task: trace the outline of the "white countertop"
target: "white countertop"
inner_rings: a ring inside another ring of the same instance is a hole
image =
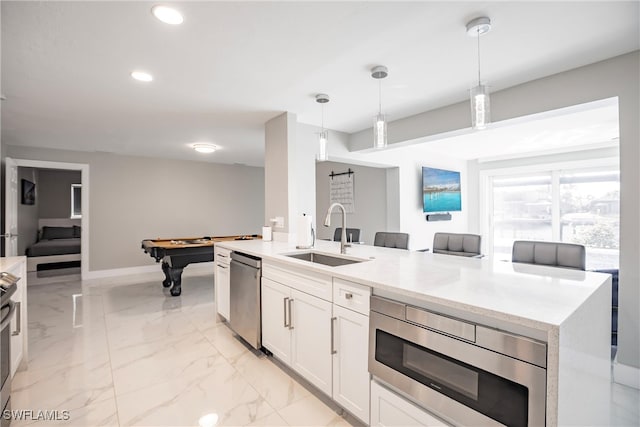
[[[364,262],[334,267],[312,263],[281,255],[307,251],[295,249],[295,244],[284,242],[254,240],[217,243],[222,247],[297,267],[328,274],[332,276],[368,285],[375,289],[382,290],[429,302],[542,330],[547,330],[558,327],[600,287],[607,281],[609,275],[575,270],[478,259],[361,245],[355,245],[347,249],[347,256],[364,259],[374,258]],[[339,255],[339,242],[316,241],[315,251]]]

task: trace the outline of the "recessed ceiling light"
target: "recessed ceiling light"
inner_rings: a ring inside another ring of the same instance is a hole
[[[153,81],[153,77],[151,74],[141,71],[133,71],[130,76],[136,80],[144,82],[149,82]]]
[[[217,150],[219,149],[219,147],[213,144],[207,143],[196,143],[192,145],[193,149],[200,153],[212,153]]]
[[[174,25],[178,25],[183,22],[183,18],[182,14],[175,9],[167,6],[161,5],[157,5],[152,8],[152,12],[155,17],[161,21],[167,24]]]

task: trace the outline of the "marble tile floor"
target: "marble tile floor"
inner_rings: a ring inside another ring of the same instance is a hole
[[[170,297],[158,281],[117,286],[89,287],[73,277],[68,281],[28,286],[29,333],[29,368],[16,373],[12,386],[12,410],[58,411],[59,421],[13,420],[12,426],[36,425],[93,426],[198,426],[200,417],[215,413],[218,426],[284,426],[293,425],[324,426],[347,426],[358,423],[351,416],[338,414],[337,408],[300,380],[287,375],[272,359],[250,349],[237,338],[226,325],[215,322],[213,284],[212,276],[184,278],[182,297]]]
[[[233,335],[228,326],[215,322],[212,276],[184,278],[182,297],[170,297],[158,281],[97,287],[86,286],[75,275],[67,279],[28,287],[29,332],[29,369],[18,372],[13,382],[12,403],[14,410],[57,410],[61,419],[68,412],[68,419],[57,421],[14,420],[12,426],[36,425],[93,426],[198,426],[201,417],[217,418],[218,426],[348,426],[360,423],[347,414],[341,416],[334,405],[302,380],[288,375],[273,359],[252,351]],[[638,390],[612,383],[611,426],[639,426],[640,422]]]

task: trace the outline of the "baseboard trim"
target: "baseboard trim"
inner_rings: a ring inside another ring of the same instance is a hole
[[[637,389],[640,389],[640,368],[635,367],[623,364],[617,361],[617,354],[613,364],[613,376],[614,382],[630,387]]]
[[[164,280],[164,275],[159,264],[156,265],[132,267],[116,269],[88,271],[82,278],[84,283],[93,286],[121,284],[128,284],[148,280]],[[184,269],[182,277],[188,277],[206,275],[214,273],[214,262],[207,262],[205,263],[199,263],[191,265]]]

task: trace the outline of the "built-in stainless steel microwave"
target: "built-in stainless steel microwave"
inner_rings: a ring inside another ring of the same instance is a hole
[[[371,296],[369,370],[373,376],[399,390],[433,413],[454,424],[470,426],[493,425],[524,426],[544,426],[546,415],[546,344],[532,339],[504,332],[380,297]]]

